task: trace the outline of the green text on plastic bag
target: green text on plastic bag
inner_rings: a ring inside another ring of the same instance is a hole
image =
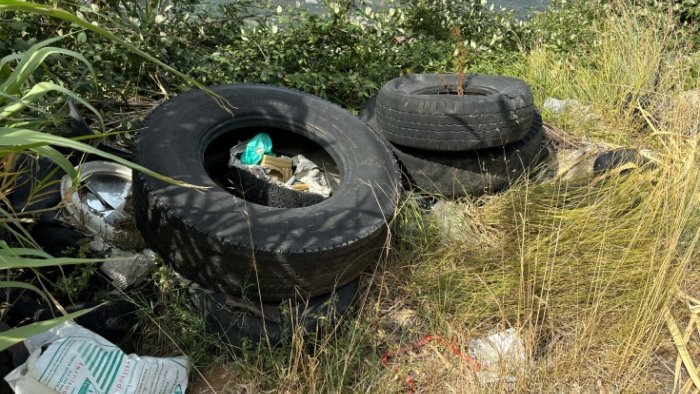
[[[241,163],[245,165],[256,165],[260,163],[264,155],[272,155],[272,141],[269,135],[265,133],[259,133],[248,142],[246,148],[241,157]]]

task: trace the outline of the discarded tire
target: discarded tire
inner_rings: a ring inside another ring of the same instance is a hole
[[[543,144],[542,123],[541,115],[536,111],[528,132],[523,139],[502,147],[458,152],[446,152],[423,150],[392,144],[392,149],[402,165],[410,182],[419,188],[427,192],[454,198],[470,195],[475,196],[499,191],[509,186],[521,175],[547,157],[548,152]],[[358,116],[376,131],[382,132],[376,118],[376,99],[372,98]]]
[[[457,95],[458,76],[454,74],[410,74],[390,81],[382,87],[377,97],[377,121],[387,139],[393,143],[412,148],[440,151],[461,151],[497,147],[523,139],[529,132],[535,110],[531,90],[523,80],[499,76],[467,75],[463,85],[464,95]]]
[[[325,294],[357,277],[360,271],[379,258],[386,237],[387,222],[396,207],[399,187],[399,168],[390,151],[365,124],[341,108],[314,96],[278,87],[259,85],[229,85],[210,88],[234,107],[233,116],[200,89],[187,92],[161,105],[147,118],[135,152],[135,161],[159,173],[196,185],[209,187],[203,191],[169,184],[142,174],[135,174],[133,188],[136,222],[148,244],[186,278],[230,295],[242,295],[266,301],[277,301],[301,295],[305,297]],[[209,175],[203,159],[209,145],[223,136],[230,136],[235,140],[267,128],[282,137],[309,140],[323,148],[337,165],[342,181],[331,197],[317,204],[301,208],[283,209],[252,203],[229,193]]]
[[[321,333],[341,317],[347,314],[356,298],[359,288],[359,279],[356,279],[330,293],[318,296],[305,301],[291,300],[282,304],[265,304],[260,311],[260,304],[246,306],[239,300],[233,300],[222,293],[203,289],[196,286],[189,288],[193,303],[204,313],[207,330],[220,336],[227,343],[237,348],[241,347],[246,340],[255,343],[268,343],[273,346],[279,344],[292,335],[290,329],[294,326],[301,327],[306,337]]]

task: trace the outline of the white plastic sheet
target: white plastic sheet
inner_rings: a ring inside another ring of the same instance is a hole
[[[186,357],[163,358],[141,357],[133,354],[127,355],[116,346],[98,335],[68,320],[46,332],[27,339],[25,343],[30,353],[28,360],[4,378],[17,394],[45,394],[66,393],[87,394],[91,393],[180,394],[185,392],[191,365]]]

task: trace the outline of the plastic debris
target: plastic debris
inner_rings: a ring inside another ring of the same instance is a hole
[[[477,361],[480,365],[480,369],[477,375],[482,384],[498,382],[502,379],[507,383],[512,383],[516,381],[516,375],[525,368],[526,354],[523,340],[518,334],[515,329],[511,328],[485,337],[476,339],[471,342],[469,352]]]
[[[100,268],[113,282],[111,284],[120,290],[124,290],[130,287],[135,287],[143,283],[154,270],[157,266],[156,261],[157,257],[154,251],[148,249],[144,249],[137,253],[120,249],[96,237],[88,245],[90,249],[95,255],[112,259],[120,258],[117,260],[107,261],[101,264]]]
[[[75,227],[83,229],[92,234],[120,247],[137,249],[143,247],[144,242],[128,209],[131,209],[131,169],[120,164],[106,161],[91,161],[75,167],[79,174],[79,187],[75,186],[70,176],[66,174],[61,181],[61,196],[65,205],[62,214],[66,221]]]
[[[247,142],[240,142],[230,149],[228,167],[237,167],[253,174],[258,178],[292,190],[312,193],[327,198],[332,194],[332,187],[326,173],[315,163],[302,155],[297,155],[291,158],[284,156],[271,156],[267,154],[262,154],[259,164],[246,165],[245,155],[249,153],[249,146],[254,145],[254,138]],[[241,149],[244,144],[246,146],[245,150]],[[256,136],[267,135],[263,133]]]
[[[549,97],[544,100],[543,108],[555,113],[563,113],[575,108],[583,106],[579,101],[572,99],[567,99],[561,100],[553,97]]]
[[[298,182],[308,185],[309,192],[321,195],[326,198],[330,196],[332,191],[328,180],[325,173],[313,162],[302,155],[297,155],[292,160],[295,168],[294,177]]]
[[[234,146],[230,148],[229,153],[229,158],[228,167],[243,166],[240,160],[240,158],[245,151],[248,143],[250,140],[240,141]]]
[[[292,177],[293,173],[293,164],[292,159],[285,157],[275,157],[267,155],[264,155],[260,167],[269,171],[265,171],[272,177],[281,182],[286,182]]]
[[[272,155],[272,141],[269,135],[265,133],[259,133],[247,142],[245,151],[242,154],[240,161],[243,165],[256,165],[261,163],[264,155]]]
[[[133,354],[127,355],[116,346],[100,336],[68,320],[47,331],[29,338],[24,342],[31,354],[26,362],[8,374],[4,379],[17,394],[93,393],[132,393],[137,394],[160,393],[183,394],[187,388],[188,376],[191,367],[188,358],[183,356],[170,358],[143,357]]]
[[[155,251],[147,249],[135,254],[132,252],[125,251],[118,249],[114,249],[106,257],[113,258],[125,257],[117,260],[105,261],[100,267],[101,271],[105,273],[112,281],[112,285],[118,289],[122,290],[140,285],[146,281],[151,273],[157,268]]]

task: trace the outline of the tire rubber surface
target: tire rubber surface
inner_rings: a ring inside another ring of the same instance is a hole
[[[499,147],[525,138],[533,121],[535,108],[530,88],[524,81],[510,77],[479,75],[466,75],[463,85],[464,95],[456,95],[458,79],[457,74],[410,74],[389,81],[381,89],[377,97],[377,121],[387,139],[393,143],[408,147],[438,151],[460,151]]]
[[[183,276],[204,286],[234,296],[242,295],[265,301],[278,301],[298,296],[308,297],[325,294],[357,277],[360,271],[378,260],[386,241],[387,224],[397,204],[400,182],[398,164],[389,150],[364,123],[340,107],[312,95],[274,86],[241,84],[210,87],[214,92],[229,102],[233,109],[228,112],[202,90],[192,90],[164,103],[149,115],[137,144],[135,161],[156,172],[195,185],[208,187],[202,190],[173,185],[139,173],[134,174],[133,190],[136,222],[148,245],[157,252]],[[338,165],[341,182],[331,197],[311,206],[287,209],[256,204],[230,194],[209,176],[204,165],[204,151],[214,139],[226,132],[234,133],[246,127],[274,128],[311,140],[322,147]]]
[[[290,327],[295,326],[301,326],[306,335],[313,335],[321,332],[324,328],[324,322],[331,324],[348,313],[359,291],[359,279],[355,279],[330,293],[314,297],[305,301],[295,299],[293,303],[283,302],[283,307],[291,307],[291,315],[284,312],[279,304],[266,304],[263,309],[268,310],[273,309],[278,319],[270,319],[232,304],[228,302],[228,298],[225,294],[194,287],[190,291],[193,302],[205,315],[205,319],[207,330],[220,336],[229,344],[237,348],[241,347],[246,340],[256,343],[267,341],[274,346],[291,336]]]
[[[415,186],[429,193],[442,195],[452,198],[468,196],[478,196],[499,191],[507,187],[523,174],[547,157],[548,151],[543,143],[542,122],[540,115],[536,112],[528,134],[521,140],[502,147],[460,152],[444,152],[423,150],[392,144],[391,148],[401,163],[409,181]],[[376,103],[374,98],[369,100],[364,109],[359,113],[359,117],[375,130],[381,132],[375,114]]]

